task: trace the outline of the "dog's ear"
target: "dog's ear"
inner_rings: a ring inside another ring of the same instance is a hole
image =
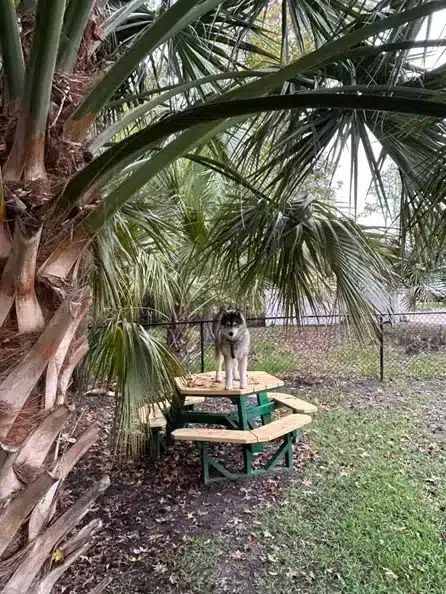
[[[239,309],[236,309],[235,314],[236,318],[240,321],[238,322],[242,324],[245,322],[245,319],[243,315]]]

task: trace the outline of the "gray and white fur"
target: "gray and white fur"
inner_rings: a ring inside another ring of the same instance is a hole
[[[215,343],[216,369],[216,381],[220,383],[222,374],[222,364],[224,359],[225,365],[225,389],[230,390],[233,384],[233,380],[240,380],[240,388],[246,388],[248,383],[247,371],[247,367],[250,344],[250,334],[246,324],[246,320],[239,310],[221,308],[219,312],[215,317],[213,321],[212,327]]]

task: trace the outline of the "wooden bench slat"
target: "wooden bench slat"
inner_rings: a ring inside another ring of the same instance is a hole
[[[254,434],[258,441],[262,443],[271,441],[294,431],[312,422],[311,416],[299,414],[291,414],[251,431],[252,434]]]
[[[166,426],[167,422],[163,413],[170,408],[170,404],[167,400],[163,400],[153,406],[145,405],[138,409],[138,414],[141,424],[149,424],[153,428],[162,428]],[[205,401],[205,397],[187,397],[185,400],[185,406],[194,405]]]
[[[308,414],[313,414],[317,412],[317,406],[289,394],[272,392],[273,393],[268,393],[268,398],[276,402],[280,405],[286,407],[290,409],[295,413]]]
[[[145,406],[138,408],[138,414],[141,424],[149,424],[153,428],[162,428],[166,426],[167,422],[160,406],[158,405],[154,408],[145,405]]]
[[[175,440],[180,440],[219,443],[248,444],[261,443],[268,442],[292,432],[310,423],[312,419],[309,415],[292,414],[256,429],[248,431],[225,429],[187,428],[177,429],[171,433]]]
[[[185,400],[184,405],[187,406],[192,405],[199,404],[205,401],[205,397],[201,396],[187,396]]]
[[[197,441],[202,442],[223,443],[246,444],[252,444],[257,442],[256,436],[250,431],[223,429],[190,428],[181,428],[173,431],[171,436],[176,440]]]

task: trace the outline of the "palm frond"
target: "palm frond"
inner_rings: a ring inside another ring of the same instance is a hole
[[[20,40],[15,5],[13,0],[0,0],[0,12],[2,16],[0,20],[0,54],[2,58],[2,66],[1,71],[6,83],[6,87],[10,101],[16,100],[22,91],[25,74],[25,68],[22,50]]]
[[[335,294],[339,309],[349,315],[358,332],[367,332],[370,328],[369,323],[378,303],[386,303],[386,291],[383,282],[383,274],[387,274],[385,261],[379,254],[373,241],[353,220],[341,216],[330,204],[317,201],[308,196],[272,200],[266,204],[262,199],[245,194],[242,200],[229,203],[222,211],[216,222],[208,254],[224,263],[226,278],[235,272],[241,276],[241,284],[248,287],[255,279],[264,278],[273,287],[285,315],[300,317],[304,301],[308,301],[313,308],[321,304],[328,294]]]
[[[138,410],[144,406],[152,406],[172,399],[173,387],[172,382],[174,377],[182,375],[183,370],[173,355],[167,348],[163,339],[146,330],[141,324],[118,316],[114,318],[110,317],[98,321],[90,332],[89,341],[90,345],[89,360],[90,369],[99,378],[115,388],[116,394],[115,438],[116,448],[120,454],[138,456],[141,452],[141,447],[146,439],[149,428],[141,425]]]
[[[150,290],[154,296],[153,307],[158,311],[168,311],[173,307],[172,280],[164,263],[170,258],[176,230],[172,223],[166,223],[147,201],[135,200],[124,208],[96,237],[92,247],[90,277],[94,292],[94,310],[96,318],[118,311],[132,320],[137,318],[142,308],[146,294]]]

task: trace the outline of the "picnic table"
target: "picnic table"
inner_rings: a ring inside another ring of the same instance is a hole
[[[202,411],[190,406],[181,406],[171,409],[169,420],[169,435],[175,440],[185,440],[195,442],[201,451],[202,473],[205,484],[226,478],[237,478],[243,476],[256,476],[273,469],[279,461],[284,460],[286,468],[291,470],[293,462],[292,444],[302,432],[302,427],[312,421],[310,415],[317,411],[314,405],[287,394],[281,394],[273,391],[285,385],[283,381],[263,371],[249,371],[248,376],[248,386],[242,390],[239,386],[239,382],[235,381],[232,390],[226,390],[223,383],[215,383],[215,372],[204,373],[174,378],[180,402],[196,397],[229,399],[234,409],[222,412]],[[211,456],[209,449],[209,443],[229,443],[241,446],[243,451],[244,467],[242,472],[229,471],[222,463]],[[253,466],[253,455],[264,450],[264,445],[279,438],[283,441],[263,467]],[[274,413],[280,408],[291,410],[292,414],[273,420]],[[194,424],[213,426],[220,425],[223,429],[190,426]]]

